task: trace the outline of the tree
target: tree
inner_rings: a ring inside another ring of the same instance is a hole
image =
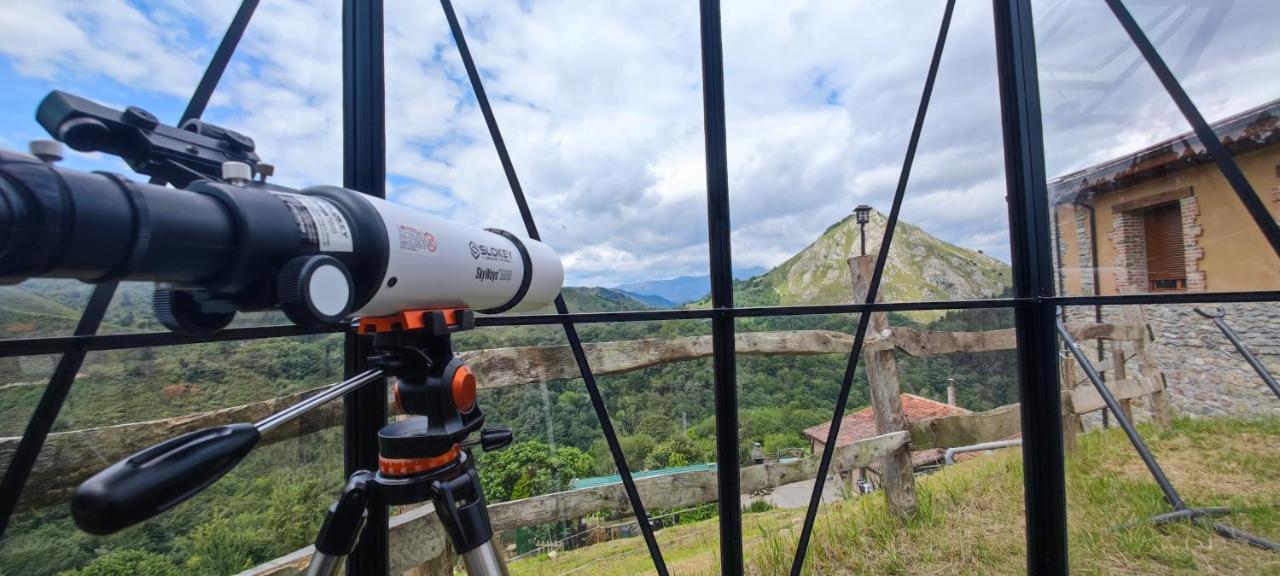
[[[127,549],[111,552],[96,559],[91,563],[78,569],[61,572],[58,576],[181,576],[182,572],[177,565],[165,556],[141,550]]]
[[[714,442],[709,439],[695,438],[686,434],[675,434],[671,439],[656,446],[646,460],[647,469],[657,469],[709,462],[715,460],[715,451]]]
[[[630,467],[637,470],[641,468],[657,443],[652,437],[644,434],[636,434],[636,435],[622,436],[618,438],[623,453]],[[608,474],[616,473],[617,469],[614,462],[606,441],[602,437],[592,443],[589,452],[594,461],[594,468],[597,473]]]
[[[572,479],[588,476],[592,469],[592,457],[583,451],[572,447],[559,447],[554,452],[546,444],[536,441],[514,443],[506,449],[481,455],[477,465],[486,497],[490,503],[521,499],[564,490]]]

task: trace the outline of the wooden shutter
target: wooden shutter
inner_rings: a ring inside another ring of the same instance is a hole
[[[1144,213],[1144,231],[1146,250],[1148,281],[1157,289],[1156,283],[1160,282],[1165,289],[1175,286],[1185,289],[1185,261],[1180,207],[1178,203],[1169,203],[1151,208]],[[1172,285],[1167,281],[1176,281]]]

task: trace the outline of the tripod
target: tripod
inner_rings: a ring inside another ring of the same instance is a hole
[[[474,327],[474,316],[470,310],[411,311],[388,317],[361,319],[359,329],[362,334],[372,334],[374,354],[369,363],[397,379],[393,393],[398,407],[411,417],[386,426],[379,432],[379,470],[353,472],[336,503],[329,509],[315,543],[316,550],[306,572],[308,576],[335,576],[343,559],[356,548],[369,506],[416,504],[431,501],[455,549],[462,556],[468,573],[473,576],[507,575],[504,560],[492,541],[493,533],[477,471],[469,447],[479,443],[486,451],[500,449],[512,443],[512,433],[506,429],[483,430],[477,440],[468,438],[484,424],[484,414],[476,404],[476,381],[466,364],[452,353],[451,334]]]

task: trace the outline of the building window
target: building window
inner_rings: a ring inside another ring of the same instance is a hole
[[[1142,216],[1145,242],[1146,268],[1150,291],[1181,291],[1186,289],[1186,262],[1181,209],[1178,202],[1170,202],[1144,210]]]

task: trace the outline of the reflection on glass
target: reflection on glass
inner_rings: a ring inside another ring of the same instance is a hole
[[[945,448],[1017,436],[1017,388],[1011,311],[1007,309],[947,310],[927,317],[890,313],[873,320],[872,333],[850,389],[848,407],[842,418],[830,476],[826,479],[807,566],[835,566],[858,573],[889,573],[902,560],[886,550],[927,541],[932,554],[912,561],[912,569],[931,569],[943,574],[965,569],[954,561],[967,549],[1021,544],[1021,455],[1015,450],[961,457],[965,465],[944,469]],[[814,490],[814,466],[803,467],[802,460],[818,458],[829,439],[831,419],[858,319],[856,315],[739,319],[740,442],[744,466],[758,466],[744,471],[744,505],[761,513],[744,516],[744,525],[759,525],[766,533],[746,533],[748,562],[757,573],[786,573],[793,558],[799,528],[772,532],[789,521],[798,526]],[[961,528],[974,512],[974,503],[999,499],[1000,505],[982,508],[983,518],[1002,519],[999,530],[974,532]],[[882,433],[909,428],[916,440],[910,448],[884,446]],[[994,572],[1015,571],[1023,566],[1020,548],[994,559]],[[876,398],[897,398],[897,406],[884,411],[897,422],[880,422]],[[790,480],[761,488],[760,466],[767,466],[773,479],[791,470]],[[899,518],[913,516],[931,519],[916,529],[904,529]],[[915,496],[890,478],[908,478]],[[893,465],[880,458],[885,452],[895,455]]]
[[[1269,244],[1194,134],[1186,133],[1129,154],[1050,181],[1061,290],[1066,294],[1127,294],[1153,292],[1189,292],[1270,290],[1280,286],[1280,270]],[[1280,99],[1214,123],[1213,127],[1251,183],[1280,185]],[[1280,216],[1280,196],[1261,187],[1262,199],[1273,213]]]
[[[1123,565],[1136,572],[1153,573],[1178,563],[1199,573],[1252,574],[1265,572],[1275,553],[1218,536],[1211,527],[1178,520],[1157,527],[1146,520],[1173,510],[1135,445],[1118,427],[1120,417],[1137,424],[1138,443],[1149,449],[1173,492],[1190,507],[1230,507],[1230,513],[1215,520],[1235,529],[1273,540],[1280,536],[1269,512],[1278,493],[1271,477],[1278,456],[1275,439],[1280,432],[1280,402],[1215,324],[1189,304],[1138,305],[1064,308],[1063,316],[1078,327],[1074,331],[1084,357],[1062,361],[1064,398],[1070,398],[1066,432],[1077,440],[1069,444],[1068,493],[1074,570],[1091,570],[1107,557],[1110,566]],[[1231,304],[1201,310],[1222,315],[1267,369],[1280,367],[1274,342],[1280,327],[1273,321],[1280,306],[1267,302]],[[1117,400],[1117,412],[1104,412],[1103,387]],[[1092,323],[1096,313],[1106,325],[1087,336],[1081,325]],[[1100,377],[1095,383],[1083,368],[1087,363]]]
[[[1166,92],[1105,3],[1074,0],[1045,0],[1037,4],[1036,22],[1051,212],[1059,293],[1069,295],[1254,291],[1280,289],[1280,265],[1261,232]],[[1224,3],[1153,2],[1132,4],[1133,15],[1272,214],[1280,215],[1280,83],[1263,62],[1274,62],[1280,47],[1263,22],[1274,18],[1275,3],[1260,0]]]

